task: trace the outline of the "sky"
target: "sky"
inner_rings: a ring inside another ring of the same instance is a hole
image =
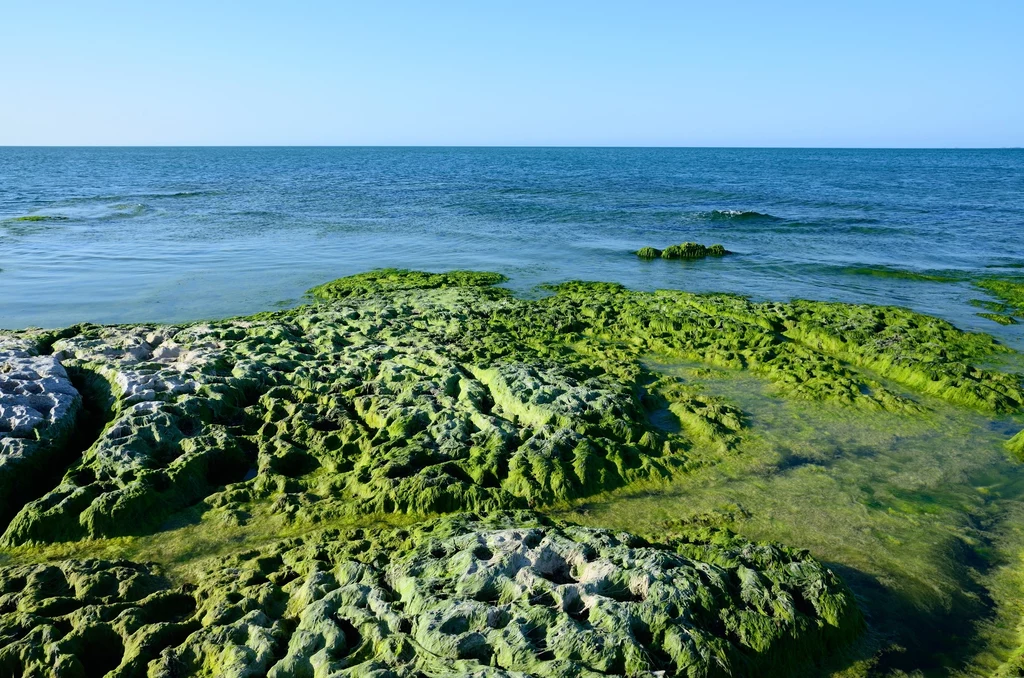
[[[0,0],[0,145],[500,145],[587,146],[1024,147],[1024,4],[1021,0],[844,2],[530,1],[224,1],[80,2]]]

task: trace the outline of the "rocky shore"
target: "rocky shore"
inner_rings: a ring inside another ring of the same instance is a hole
[[[770,382],[775,395],[870,411],[920,412],[932,398],[990,414],[1020,412],[1024,399],[1020,376],[981,367],[1007,350],[985,335],[964,333],[943,321],[901,309],[816,302],[756,303],[734,296],[633,292],[609,283],[566,283],[539,300],[520,300],[501,288],[496,274],[465,272],[438,274],[383,270],[315,287],[310,303],[295,309],[190,325],[93,326],[0,333],[0,547],[0,675],[118,676],[789,675],[848,648],[865,627],[854,598],[838,576],[807,553],[702,527],[641,536],[575,526],[548,516],[549,509],[606,491],[689,473],[733,456],[749,428],[744,413],[716,394],[645,366],[651,354],[753,373]],[[159,564],[104,558],[44,559],[47,548],[153,535],[191,520],[257,533],[268,525],[302,527],[305,534],[222,555],[199,554],[173,578]],[[381,527],[378,518],[402,514],[408,524]],[[364,526],[333,529],[339,519]]]

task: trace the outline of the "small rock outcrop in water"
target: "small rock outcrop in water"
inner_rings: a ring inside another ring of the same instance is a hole
[[[652,247],[645,247],[635,252],[637,256],[644,259],[652,259],[656,258],[673,259],[701,258],[709,256],[723,256],[731,253],[720,244],[705,246],[691,241],[676,245],[672,245],[663,250]]]
[[[524,512],[496,515],[486,520],[460,516],[439,519],[408,530],[385,529],[327,532],[312,538],[294,539],[217,561],[197,586],[174,587],[150,566],[123,561],[78,561],[0,568],[0,674],[32,676],[107,675],[111,677],[213,675],[222,677],[478,675],[498,678],[528,675],[552,676],[648,675],[659,671],[690,676],[782,674],[820,658],[826,648],[844,645],[860,631],[862,622],[849,590],[829,571],[803,553],[711,531],[652,543],[628,534],[563,525]]]

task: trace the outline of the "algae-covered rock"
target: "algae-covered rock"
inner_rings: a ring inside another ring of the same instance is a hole
[[[985,312],[981,313],[977,313],[976,315],[1005,326],[1020,324],[1013,316],[996,313],[990,313]]]
[[[670,674],[695,676],[784,674],[808,666],[828,651],[844,646],[860,632],[862,623],[849,591],[832,573],[804,553],[708,531],[651,542],[632,535],[554,523],[526,512],[481,518],[459,515],[406,528],[319,533],[208,563],[194,583],[175,587],[149,567],[122,561],[76,561],[0,569],[0,668],[7,676],[284,676],[413,675],[574,676]]]
[[[45,345],[51,355],[31,356],[88,376],[98,392],[106,388],[110,423],[95,432],[58,481],[25,496],[7,495],[9,523],[0,542],[6,546],[149,533],[183,512],[219,511],[242,520],[253,504],[295,523],[388,512],[427,513],[550,506],[640,481],[665,479],[731,453],[742,439],[743,414],[719,397],[645,367],[649,354],[754,372],[770,380],[779,395],[867,408],[914,411],[913,391],[991,411],[1017,411],[1024,399],[1019,377],[975,367],[1002,348],[988,336],[963,333],[947,323],[901,309],[812,302],[756,303],[734,296],[633,292],[612,283],[566,283],[542,300],[517,300],[509,291],[487,286],[501,277],[475,273],[430,274],[380,271],[323,285],[319,304],[254,317],[179,326],[75,327],[43,338],[23,333],[4,336],[30,353]],[[858,369],[862,366],[911,390],[901,394]]]
[[[174,588],[151,567],[126,561],[87,560],[0,568],[0,675],[30,678],[94,676],[128,677],[146,675],[145,668],[164,649],[184,641],[200,625],[194,618],[196,602],[187,587]]]
[[[24,215],[26,216],[15,217],[9,220],[15,222],[35,222],[58,221],[65,221],[69,219],[68,217],[59,215]]]
[[[454,271],[437,274],[399,269],[380,269],[371,272],[339,279],[314,288],[309,292],[312,296],[322,299],[342,299],[359,296],[367,296],[384,292],[415,289],[435,289],[455,287],[486,287],[506,281],[505,276],[496,273],[472,271]]]
[[[37,477],[50,477],[47,469],[67,463],[62,453],[71,440],[81,406],[81,398],[60,361],[52,355],[39,355],[34,341],[0,337],[0,526],[4,525],[36,489]]]
[[[641,248],[634,254],[643,259],[663,258],[668,259],[685,259],[702,258],[710,256],[723,256],[732,253],[719,244],[708,246],[692,242],[687,242],[669,246],[663,250],[649,246]]]
[[[1011,438],[1005,443],[1007,449],[1019,458],[1024,460],[1024,431],[1021,431]]]
[[[973,283],[978,287],[987,291],[1003,301],[1007,306],[1018,314],[1024,314],[1024,278],[987,278]]]
[[[682,259],[701,258],[709,256],[723,256],[731,253],[720,244],[716,244],[708,246],[692,242],[687,242],[670,246],[661,252],[661,257],[665,259]]]

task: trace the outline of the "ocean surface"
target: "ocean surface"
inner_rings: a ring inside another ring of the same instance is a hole
[[[963,328],[990,332],[1024,349],[1024,331],[980,318],[969,300],[990,298],[967,284],[890,277],[877,267],[960,275],[1024,273],[1024,150],[583,149],[559,148],[0,148],[0,327],[61,326],[79,322],[181,321],[238,315],[300,303],[305,289],[334,278],[388,265],[435,271],[459,268],[502,271],[519,294],[539,294],[538,284],[575,279],[617,281],[633,288],[733,292],[759,299],[807,298],[900,305],[946,318]],[[646,244],[661,247],[685,241],[725,244],[736,256],[687,262],[638,260],[631,252]]]

